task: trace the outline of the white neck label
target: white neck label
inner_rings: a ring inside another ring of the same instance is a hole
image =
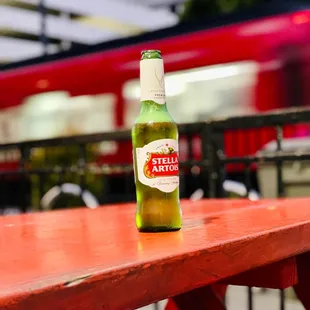
[[[164,73],[163,59],[146,59],[140,61],[140,75],[141,97],[141,101],[151,100],[159,104],[166,104],[165,90]]]

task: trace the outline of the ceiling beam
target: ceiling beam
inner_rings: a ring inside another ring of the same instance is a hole
[[[56,9],[61,11],[90,16],[111,18],[129,25],[133,25],[144,28],[146,30],[153,30],[164,27],[175,25],[178,21],[178,17],[174,14],[165,9],[160,8],[156,9],[149,8],[138,4],[127,2],[119,2],[116,0],[75,0],[77,1],[69,0],[45,0],[45,7]],[[38,4],[40,0],[22,0],[25,2],[34,4]]]
[[[172,5],[176,5],[185,3],[188,0],[120,0],[123,2],[128,2],[128,1],[137,5],[141,5],[141,4],[153,7],[161,6],[164,7],[168,7]]]
[[[76,42],[78,43],[91,44],[98,43],[103,41],[117,38],[121,36],[120,34],[110,31],[102,29],[98,29],[92,26],[60,17],[48,15],[46,18],[46,36],[58,39]],[[6,6],[0,6],[0,28],[22,32],[36,35],[40,35],[41,30],[40,27],[40,16],[37,12]]]
[[[1,59],[13,61],[17,61],[22,59],[34,57],[39,56],[43,54],[43,49],[42,44],[30,41],[19,39],[15,39],[3,37],[0,37],[0,61],[2,60]]]

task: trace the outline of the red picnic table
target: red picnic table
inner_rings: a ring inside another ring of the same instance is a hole
[[[0,309],[54,310],[107,309],[117,310],[134,309],[172,296],[180,309],[224,309],[215,285],[234,284],[275,288],[284,288],[295,285],[296,290],[306,309],[310,309],[310,300],[308,292],[310,275],[309,263],[310,239],[310,199],[302,198],[287,200],[264,200],[253,202],[246,200],[202,200],[198,202],[182,201],[184,221],[182,231],[166,233],[140,233],[136,230],[134,218],[135,204],[107,206],[93,210],[83,208],[79,209],[13,216],[0,217]]]

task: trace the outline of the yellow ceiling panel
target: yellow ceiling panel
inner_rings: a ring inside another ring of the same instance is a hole
[[[107,18],[95,17],[81,17],[76,19],[78,21],[82,23],[100,28],[121,34],[125,35],[132,34],[137,34],[141,33],[145,31],[146,30],[138,26],[120,22],[120,21],[115,20]]]

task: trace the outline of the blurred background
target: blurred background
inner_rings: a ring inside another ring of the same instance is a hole
[[[166,84],[170,110],[177,122],[192,122],[214,118],[251,113],[287,107],[307,105],[308,101],[306,82],[309,73],[308,46],[309,13],[307,1],[247,0],[103,0],[78,1],[66,0],[2,0],[0,8],[0,80],[1,84],[0,105],[0,141],[4,142],[51,138],[65,135],[91,133],[131,127],[139,109],[139,77],[138,73],[140,50],[148,48],[160,48],[163,53],[167,75]],[[116,145],[110,144],[102,147],[103,153],[116,154]]]
[[[21,147],[14,147],[15,143],[93,134],[131,128],[140,110],[139,66],[140,52],[144,49],[161,49],[165,65],[168,108],[177,123],[197,122],[236,116],[265,113],[269,111],[309,106],[310,46],[310,0],[127,0],[0,0],[0,144],[7,144],[0,153],[0,172],[13,171],[25,163]],[[85,158],[92,171],[85,176],[84,185],[94,197],[82,200],[73,196],[81,190],[74,185],[79,183],[79,176],[63,175],[60,183],[59,176],[52,175],[42,181],[41,174],[22,177],[0,177],[0,187],[5,196],[0,197],[1,213],[8,214],[28,210],[52,209],[82,205],[91,206],[114,202],[134,201],[135,193],[132,172],[126,180],[122,171],[110,168],[110,164],[128,164],[132,163],[130,142],[111,141],[94,143],[87,147]],[[269,152],[275,149],[275,133],[264,129],[257,140],[252,132],[228,132],[225,136],[225,153],[229,156],[242,156],[254,154],[262,150]],[[27,156],[27,163],[31,168],[70,165],[80,159],[80,150],[76,146],[60,146],[47,148],[34,147]],[[256,197],[276,197],[275,184],[262,182],[275,174],[275,170],[265,167],[258,172],[255,166],[251,171],[252,189]],[[246,190],[242,182],[244,167],[232,164],[227,171],[229,181],[224,189],[238,196],[245,196]],[[309,124],[284,127],[283,138],[300,140],[292,148],[309,148]],[[200,167],[193,167],[189,174],[183,175],[181,196],[188,198],[199,190],[200,178]],[[188,150],[186,138],[180,136],[180,159],[201,158],[201,142],[198,136],[192,138],[192,150]],[[246,309],[246,290],[231,286],[228,297],[229,309]],[[259,309],[278,309],[278,294],[268,291],[257,291]],[[286,196],[306,196],[310,178],[309,171],[305,167],[304,185],[287,188]],[[70,197],[64,195],[52,204],[45,195],[61,183],[67,183],[66,188],[62,188]],[[293,294],[289,291],[287,309],[302,309]],[[290,181],[300,178],[300,168],[288,165]],[[26,209],[19,206],[27,200]],[[292,144],[286,146],[291,150]]]

